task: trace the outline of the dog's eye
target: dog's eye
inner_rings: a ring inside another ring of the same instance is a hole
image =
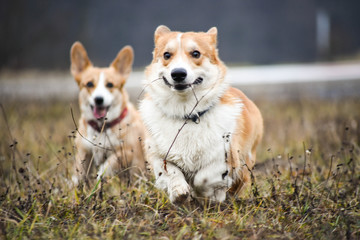
[[[112,84],[114,83],[108,82],[106,85],[107,88],[113,88],[114,85]]]
[[[94,85],[92,81],[88,81],[90,82],[87,82],[86,87],[90,88],[94,87]]]
[[[191,56],[194,58],[200,58],[201,55],[199,51],[195,50],[196,51],[191,52]]]
[[[166,51],[163,55],[164,59],[167,60],[171,58],[171,53],[167,52]]]

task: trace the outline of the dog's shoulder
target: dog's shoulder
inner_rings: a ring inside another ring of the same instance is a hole
[[[221,104],[232,105],[240,101],[244,103],[248,101],[250,101],[249,100],[243,92],[237,88],[229,87],[227,90],[220,99]]]
[[[229,105],[233,105],[240,102],[243,104],[243,109],[245,112],[245,114],[258,115],[260,115],[259,109],[257,107],[253,102],[253,101],[248,98],[242,91],[236,88],[230,87],[221,98],[221,100],[220,98],[221,104]]]

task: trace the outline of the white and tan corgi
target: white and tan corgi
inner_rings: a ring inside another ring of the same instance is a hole
[[[133,49],[129,46],[125,46],[118,54],[114,61],[106,68],[102,68],[94,67],[90,60],[84,47],[80,42],[75,42],[71,49],[71,72],[77,83],[80,89],[79,98],[81,117],[79,121],[78,132],[75,142],[77,150],[75,168],[76,173],[73,177],[73,182],[77,185],[79,180],[85,180],[89,176],[90,170],[97,170],[97,176],[110,176],[127,172],[131,176],[145,169],[145,163],[142,145],[141,141],[144,137],[144,127],[140,117],[134,106],[129,101],[128,95],[124,87],[124,85],[132,69],[133,57]]]
[[[261,114],[256,105],[239,90],[229,86],[225,79],[226,67],[219,58],[217,47],[217,30],[214,26],[207,32],[174,32],[165,26],[159,26],[154,33],[155,46],[152,63],[146,68],[146,94],[140,105],[140,109],[149,137],[146,141],[146,149],[148,160],[152,165],[156,180],[156,186],[168,192],[171,202],[181,202],[190,194],[196,197],[203,197],[220,202],[225,200],[227,192],[234,194],[239,194],[244,185],[250,181],[250,169],[254,166],[256,155],[256,147],[261,139],[263,131],[263,122]]]

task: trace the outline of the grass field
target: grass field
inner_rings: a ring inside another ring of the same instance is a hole
[[[155,189],[153,177],[145,177],[136,182],[135,186],[129,187],[115,178],[96,184],[95,179],[91,188],[83,188],[71,189],[67,184],[74,161],[73,137],[75,128],[70,112],[71,105],[77,120],[79,113],[76,102],[7,102],[2,104],[4,110],[0,115],[0,238],[17,239],[105,239],[109,238],[128,239],[310,239],[360,239],[360,154],[360,99],[318,101],[313,99],[298,101],[256,101],[264,116],[265,132],[263,141],[258,150],[257,164],[253,172],[253,180],[248,192],[238,199],[229,198],[222,204],[201,204],[195,201],[179,206],[172,205],[164,193]]]

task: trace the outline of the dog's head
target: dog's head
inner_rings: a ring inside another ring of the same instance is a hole
[[[125,46],[118,54],[108,68],[102,68],[94,67],[90,60],[84,47],[80,42],[75,42],[72,47],[70,52],[71,58],[71,72],[80,88],[79,99],[80,106],[83,116],[88,120],[94,119],[99,120],[106,118],[110,120],[117,118],[121,113],[122,108],[126,103],[128,97],[123,87],[132,69],[133,57],[133,49],[129,46]]]
[[[217,45],[217,29],[215,26],[206,32],[174,32],[165,26],[159,26],[156,30],[154,35],[155,47],[153,54],[153,59],[152,63],[146,70],[148,80],[152,81],[156,79],[160,79],[156,85],[156,87],[171,89],[178,95],[185,95],[190,92],[192,88],[198,92],[208,89],[222,82],[225,74],[225,67],[218,56]]]

